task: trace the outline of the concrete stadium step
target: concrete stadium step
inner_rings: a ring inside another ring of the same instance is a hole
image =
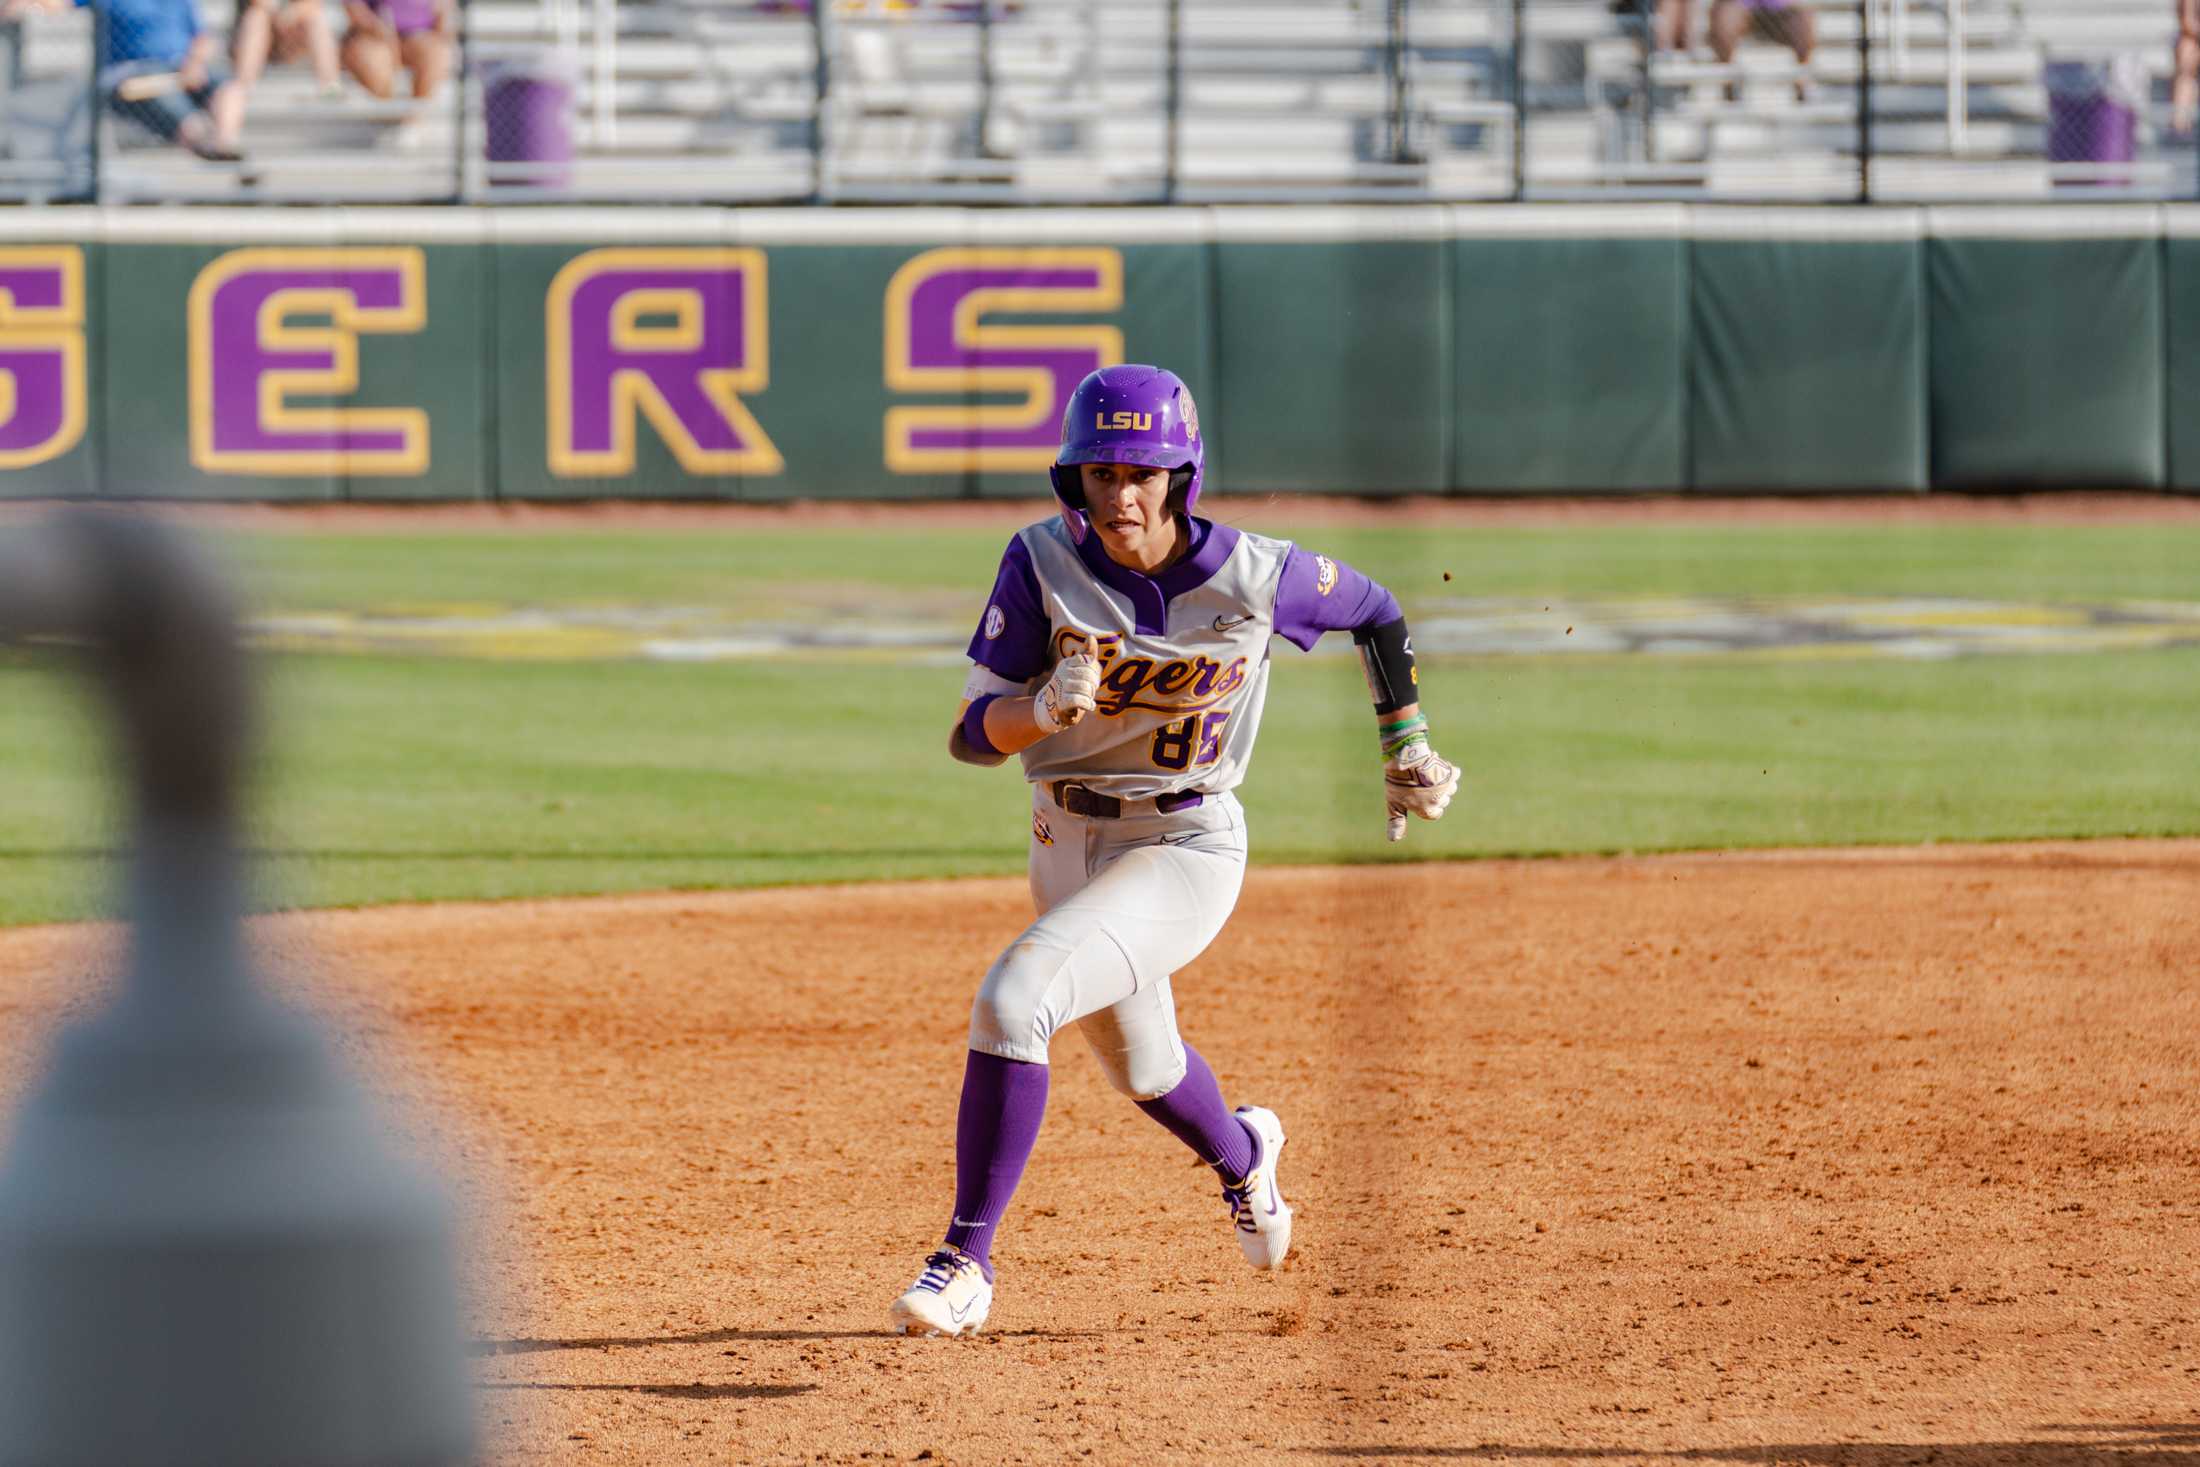
[[[1675,87],[1761,78],[1791,80],[1802,75],[1819,84],[1855,85],[1863,75],[1858,55],[1819,51],[1808,69],[1798,66],[1789,53],[1763,48],[1742,51],[1734,63],[1721,63],[1709,57],[1658,58],[1649,69],[1654,84]],[[1974,84],[2021,82],[2037,78],[2041,65],[2036,51],[2013,47],[1965,52],[1965,72]],[[1913,50],[1907,64],[1897,70],[1890,58],[1875,53],[1872,64],[1873,85],[1928,84],[1943,81],[1948,73],[1944,49]],[[1618,74],[1623,78],[1640,75],[1639,63]]]
[[[1800,153],[1823,152],[1856,153],[1860,137],[1853,124],[1768,125],[1764,119],[1726,118],[1708,122],[1708,147],[1713,156],[1775,158]],[[1876,123],[1871,134],[1875,155],[1902,154],[1945,155],[1949,136],[1944,119],[1936,122]],[[1990,122],[1973,119],[1968,128],[1968,146],[1980,154],[2019,154],[2040,152],[2044,147],[2045,135],[2039,123]]]
[[[2166,52],[2174,48],[2177,32],[2172,6],[2118,4],[2111,0],[2096,0],[2079,7],[2032,6],[2026,10],[2024,31],[2033,40],[2059,56],[2097,55],[2129,50]]]
[[[1185,149],[1195,148],[1289,155],[1305,152],[1350,153],[1370,126],[1366,120],[1305,115],[1261,118],[1187,112],[1180,121],[1180,133]]]
[[[25,18],[19,26],[21,70],[26,77],[88,76],[91,67],[92,31],[88,11],[70,10],[52,14],[37,14]]]

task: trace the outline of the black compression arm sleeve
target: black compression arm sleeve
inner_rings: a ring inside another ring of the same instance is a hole
[[[1404,617],[1383,624],[1355,631],[1354,635],[1376,713],[1385,714],[1418,701],[1417,671],[1410,635]]]

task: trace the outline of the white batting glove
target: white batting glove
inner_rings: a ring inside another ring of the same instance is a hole
[[[1096,644],[1088,634],[1081,650],[1060,662],[1047,682],[1034,697],[1032,705],[1034,720],[1043,734],[1052,734],[1074,725],[1095,708],[1100,669]]]
[[[1384,763],[1389,841],[1402,841],[1410,814],[1433,822],[1443,815],[1460,782],[1460,769],[1436,754],[1424,738],[1409,743]]]

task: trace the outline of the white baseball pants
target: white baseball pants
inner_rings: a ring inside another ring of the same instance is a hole
[[[1189,810],[1106,819],[1075,816],[1057,806],[1043,786],[1036,785],[1028,877],[1039,916],[990,966],[972,1007],[969,1048],[1020,1062],[1046,1063],[1051,1037],[1066,1024],[1077,1023],[1112,1085],[1135,1099],[1156,1099],[1174,1089],[1185,1073],[1186,1061],[1175,1018],[1170,975],[1196,958],[1224,926],[1241,889],[1247,850],[1243,810],[1231,794],[1213,795]]]

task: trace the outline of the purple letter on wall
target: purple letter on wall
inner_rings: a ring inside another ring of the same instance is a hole
[[[546,300],[548,464],[560,476],[616,477],[633,473],[636,463],[636,419],[645,416],[684,471],[694,475],[776,474],[785,467],[780,454],[740,398],[769,384],[765,256],[755,248],[602,248],[577,256],[559,271]]]
[[[0,468],[24,467],[59,457],[81,440],[87,420],[82,250],[73,246],[0,248]]]
[[[203,470],[250,475],[403,475],[421,473],[429,463],[428,415],[420,408],[342,408],[295,405],[292,398],[340,396],[357,390],[360,334],[419,331],[426,322],[424,255],[418,247],[240,249],[221,256],[203,270],[190,291],[189,360],[192,462]]]
[[[1053,462],[1068,396],[1088,372],[1123,361],[1123,339],[1117,326],[1096,324],[1002,325],[986,321],[989,312],[1113,312],[1123,304],[1121,252],[1103,247],[1036,248],[942,248],[921,254],[900,268],[886,292],[886,382],[893,391],[947,395],[988,394],[1019,399],[1006,403],[892,407],[885,418],[885,461],[891,470],[908,473],[1043,469]]]

